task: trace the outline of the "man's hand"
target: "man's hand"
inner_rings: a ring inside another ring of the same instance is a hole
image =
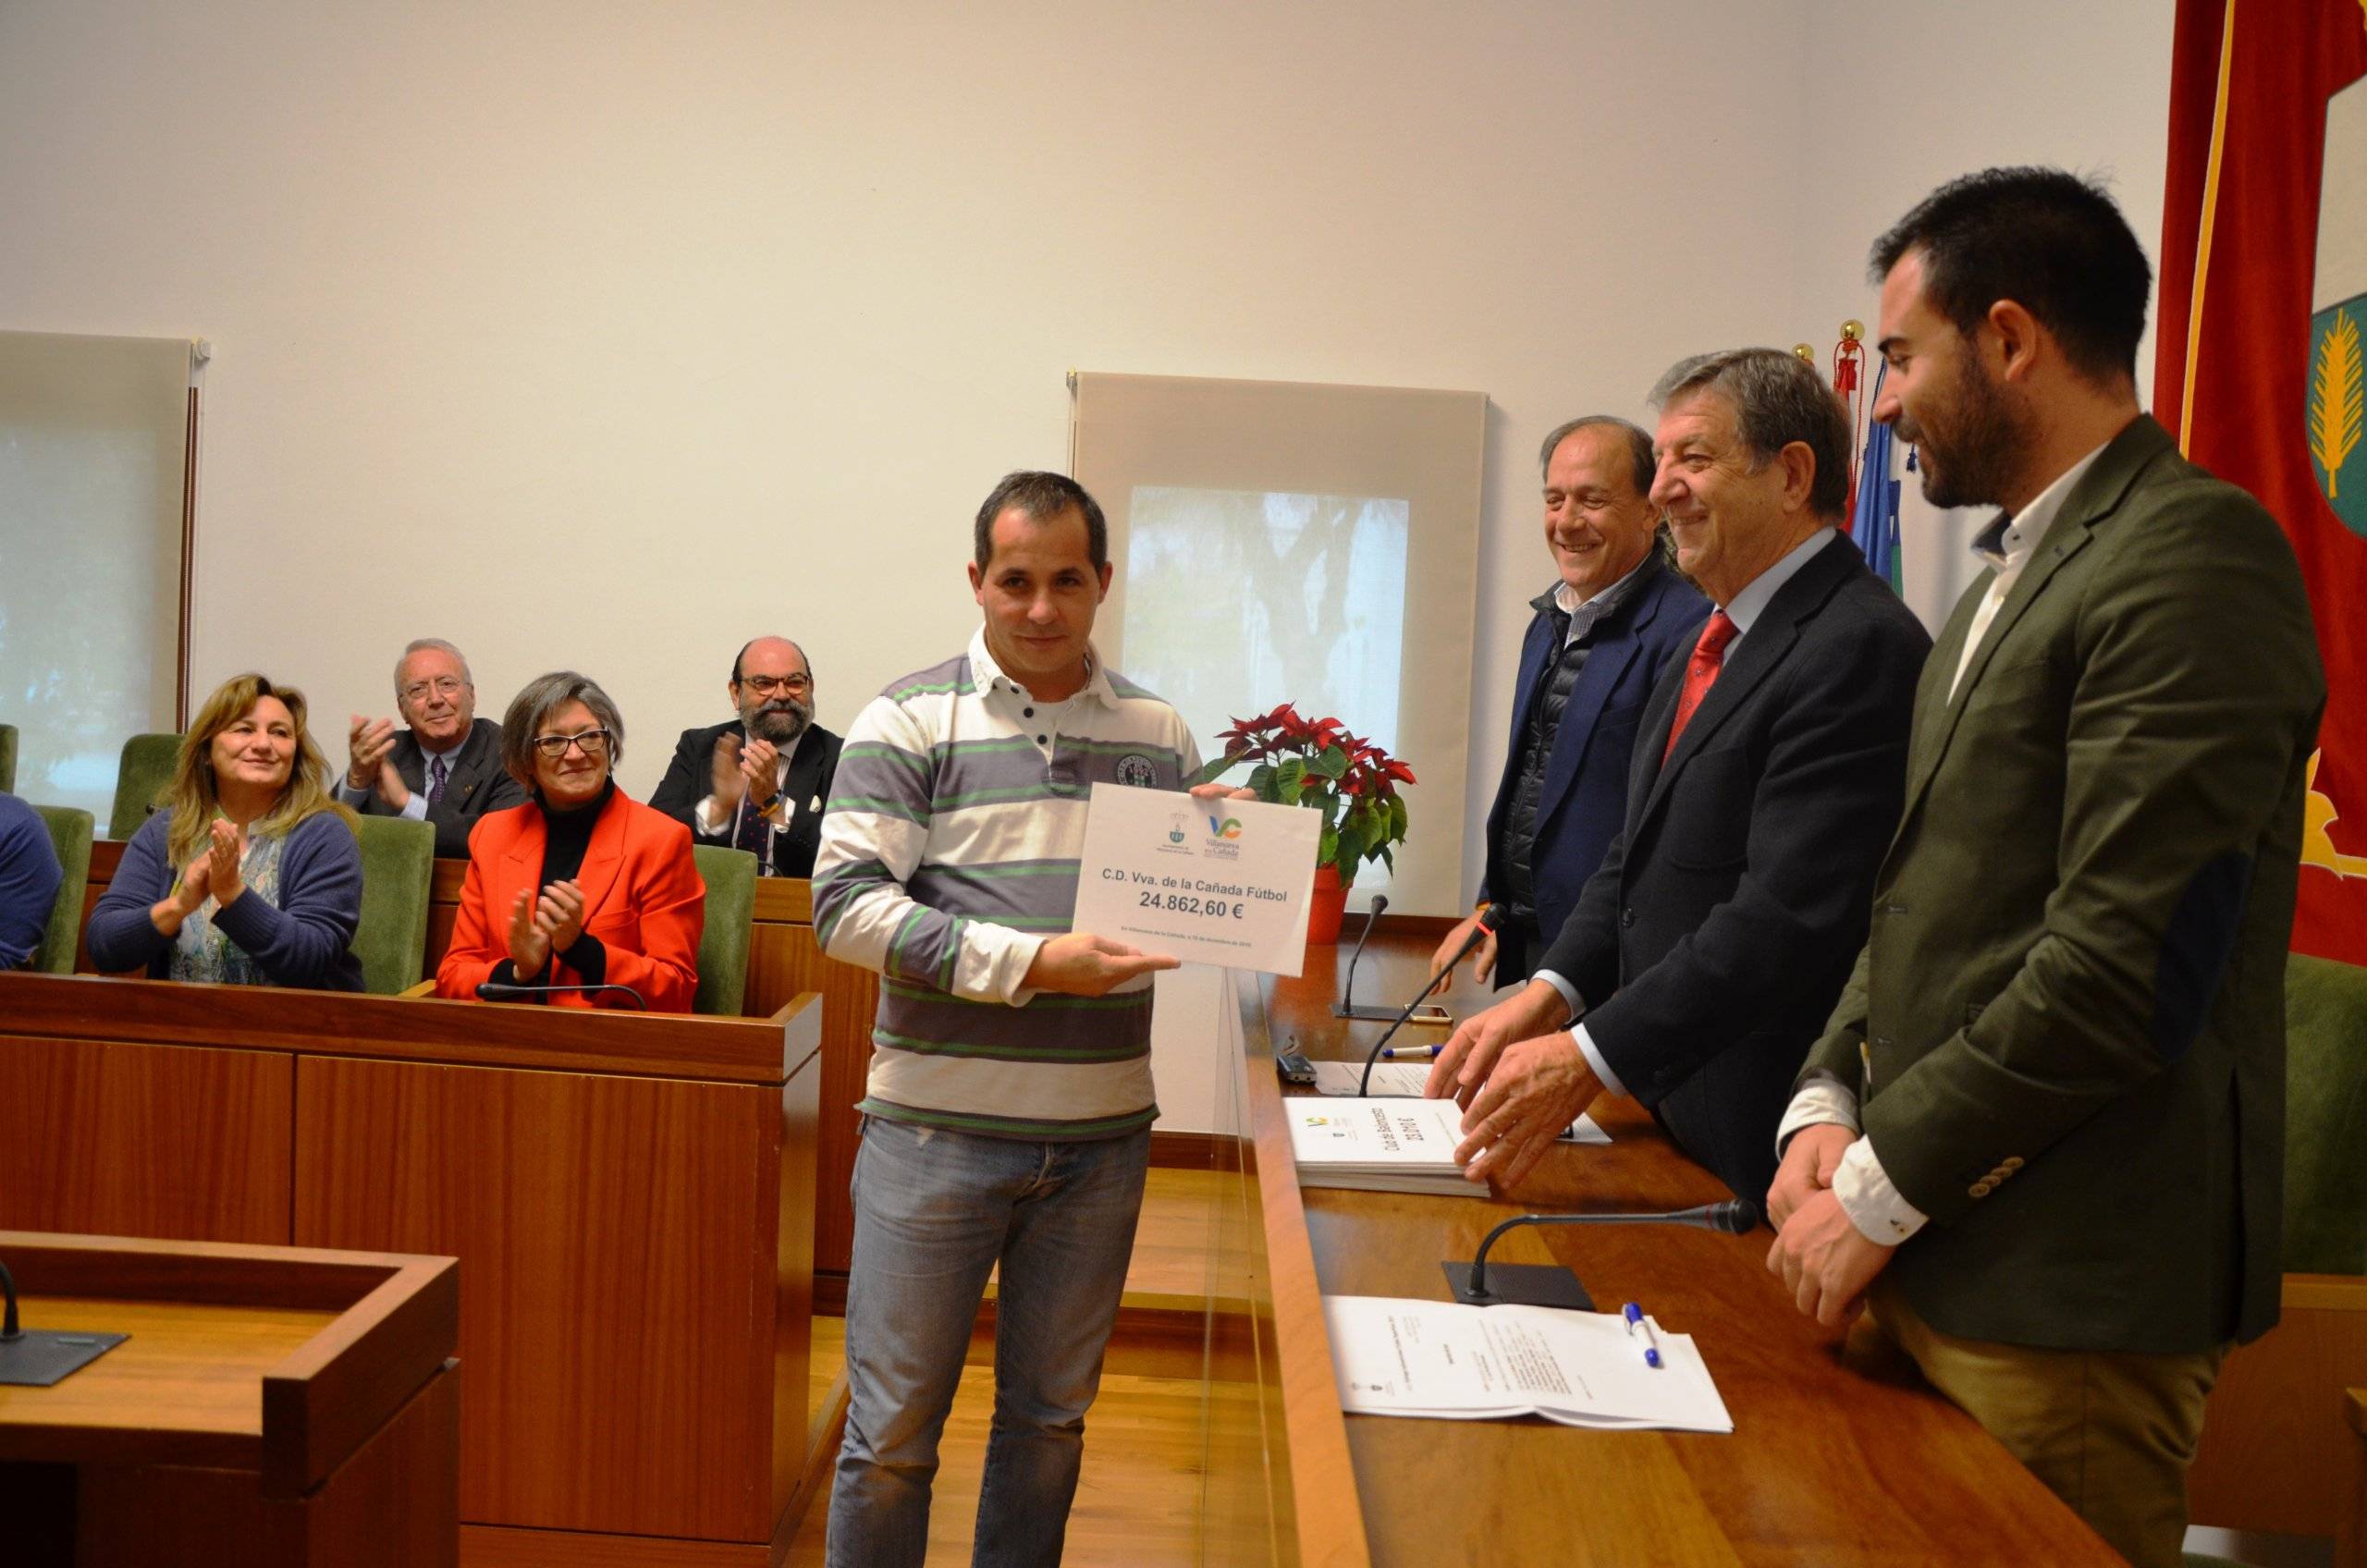
[[[1049,939],[1039,948],[1023,983],[1028,989],[1098,998],[1138,975],[1180,967],[1180,961],[1171,957],[1147,954],[1128,945],[1084,932],[1073,932]]]
[[[1811,1194],[1785,1221],[1768,1256],[1767,1268],[1784,1280],[1801,1311],[1831,1329],[1846,1326],[1862,1311],[1864,1291],[1892,1258],[1895,1249],[1868,1240],[1857,1228],[1830,1188]]]
[[[531,890],[521,888],[513,901],[508,934],[509,956],[520,982],[530,983],[543,970],[551,951],[550,939],[536,918],[538,913],[535,897]]]
[[[208,852],[208,885],[218,907],[227,908],[243,892],[239,864],[246,847],[245,830],[223,818],[211,823],[211,842]]]
[[[1247,788],[1230,787],[1215,781],[1192,786],[1187,791],[1193,798],[1200,800],[1233,799],[1256,799],[1256,791]]]
[[[351,716],[349,740],[350,758],[347,784],[351,790],[374,791],[390,809],[399,812],[408,804],[411,793],[392,762],[394,726],[392,719],[371,719],[362,715]]]
[[[719,812],[728,819],[736,809],[746,790],[747,781],[741,766],[741,737],[727,733],[717,738],[712,754],[710,792]]]
[[[560,880],[546,886],[536,905],[533,923],[553,953],[566,953],[583,935],[586,899],[579,884],[571,880]]]
[[[1502,1051],[1476,1099],[1471,1102],[1461,1124],[1465,1136],[1454,1156],[1466,1179],[1479,1183],[1493,1179],[1502,1190],[1511,1188],[1531,1170],[1555,1140],[1602,1091],[1602,1084],[1568,1031],[1517,1041]]]
[[[1768,1196],[1768,1219],[1777,1230],[1816,1193],[1829,1189],[1843,1156],[1858,1134],[1841,1123],[1819,1123],[1798,1129],[1787,1143],[1783,1159]]]
[[[1434,1061],[1424,1089],[1425,1097],[1455,1097],[1466,1109],[1504,1048],[1515,1042],[1546,1035],[1566,1019],[1567,1006],[1560,993],[1548,982],[1534,979],[1520,993],[1461,1022]]]
[[[1433,954],[1429,974],[1434,977],[1447,970],[1462,945],[1470,938],[1475,929],[1481,929],[1481,915],[1476,913],[1451,929]],[[1473,975],[1476,982],[1484,986],[1492,978],[1498,955],[1498,936],[1491,928],[1484,931],[1472,954]],[[1448,974],[1437,986],[1438,994],[1444,994],[1453,988],[1452,974]]]
[[[774,743],[760,738],[752,738],[739,748],[738,766],[743,790],[753,810],[761,812],[768,808],[777,791],[776,772],[779,752]]]

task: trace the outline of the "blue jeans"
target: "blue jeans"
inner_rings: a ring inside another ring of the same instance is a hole
[[[1147,1165],[1149,1133],[1084,1143],[1036,1143],[922,1128],[874,1117],[866,1121],[851,1186],[855,1222],[846,1317],[849,1410],[829,1511],[826,1560],[831,1568],[922,1568],[939,1438],[956,1390],[988,1272],[1000,1263],[996,1329],[996,1400],[974,1536],[974,1568],[1045,1568],[1059,1563],[1081,1460],[1085,1414],[1095,1396],[1132,1253]]]

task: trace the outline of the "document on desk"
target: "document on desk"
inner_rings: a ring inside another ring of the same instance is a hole
[[[1380,1062],[1374,1064],[1368,1097],[1420,1097],[1430,1069],[1429,1061]],[[1317,1076],[1313,1087],[1318,1096],[1343,1097],[1358,1096],[1364,1070],[1361,1061],[1316,1060],[1309,1063]],[[1613,1140],[1589,1116],[1583,1114],[1559,1136],[1565,1142],[1592,1145],[1609,1145]]]
[[[1566,1425],[1602,1428],[1657,1428],[1731,1433],[1732,1420],[1693,1339],[1652,1326],[1662,1365],[1652,1368],[1644,1360],[1645,1341],[1619,1316],[1509,1305],[1488,1306],[1392,1298],[1328,1295],[1324,1300],[1341,1405],[1350,1413],[1453,1419],[1483,1419],[1538,1415]]]
[[[1095,933],[1182,961],[1295,976],[1302,972],[1306,945],[1307,904],[1322,823],[1318,811],[1241,799],[1199,800],[1179,792],[1097,783],[1090,797],[1072,929]]]
[[[1479,1197],[1487,1195],[1487,1185],[1465,1180],[1453,1154],[1462,1140],[1461,1109],[1453,1101],[1397,1097],[1354,1099],[1295,1096],[1283,1099],[1301,1186]]]

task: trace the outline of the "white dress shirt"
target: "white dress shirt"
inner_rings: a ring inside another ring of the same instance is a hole
[[[1893,1246],[1917,1233],[1929,1219],[1900,1194],[1883,1170],[1869,1138],[1861,1133],[1858,1096],[1833,1075],[1821,1072],[1800,1086],[1777,1129],[1778,1156],[1794,1133],[1809,1125],[1836,1124],[1859,1133],[1846,1150],[1832,1182],[1835,1196],[1858,1231],[1869,1240]],[[2070,466],[2013,518],[2002,514],[1972,540],[1972,548],[1995,572],[1970,623],[1950,688],[1949,703],[1955,702],[1965,675],[2004,601],[2053,526],[2067,497],[2103,449],[2102,445]]]
[[[1838,532],[1834,527],[1819,528],[1735,594],[1729,604],[1720,606],[1736,628],[1735,635],[1728,641],[1720,665],[1728,660],[1775,595]],[[1583,1023],[1578,1023],[1587,1007],[1574,984],[1556,972],[1539,969],[1534,976],[1553,986],[1569,1010],[1576,1043],[1603,1087],[1614,1094],[1625,1095],[1625,1086],[1604,1058]]]

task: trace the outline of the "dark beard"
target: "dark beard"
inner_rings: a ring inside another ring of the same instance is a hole
[[[768,741],[783,749],[799,739],[810,724],[813,717],[811,704],[785,698],[769,702],[744,718],[745,727],[753,736]]]
[[[1921,488],[1928,502],[1943,508],[1996,505],[2021,467],[2032,437],[2028,423],[1993,381],[1968,362],[1958,376],[1956,398],[1941,432],[1920,425],[1910,437],[1923,452]]]

